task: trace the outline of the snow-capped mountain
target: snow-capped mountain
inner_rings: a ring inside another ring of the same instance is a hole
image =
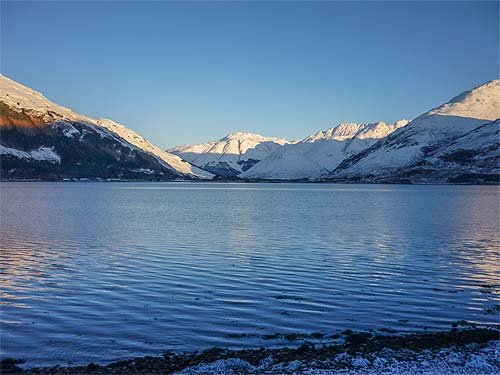
[[[500,80],[493,80],[463,93],[444,104],[420,116],[412,121],[406,126],[358,154],[342,162],[334,172],[329,174],[330,178],[367,181],[396,180],[407,174],[409,168],[416,164],[423,162],[429,152],[442,146],[454,141],[459,137],[490,121],[500,118]]]
[[[245,132],[235,132],[219,140],[201,144],[180,146],[169,149],[168,152],[175,154],[194,165],[222,176],[236,176],[250,168],[261,160],[266,158],[270,153],[281,146],[290,143],[286,140],[281,138],[267,137],[257,134]]]
[[[39,93],[0,74],[0,124],[2,132],[0,154],[2,158],[2,178],[44,178],[83,177],[165,179],[182,178],[213,178],[212,174],[189,164],[177,156],[163,151],[133,131],[108,119],[95,119],[81,115],[52,102]]]
[[[275,150],[266,158],[248,170],[242,173],[239,177],[250,179],[272,179],[281,180],[314,179],[332,171],[345,159],[369,147],[382,138],[387,136],[395,130],[406,125],[409,121],[401,120],[392,125],[381,122],[367,124],[347,123],[319,132],[307,137],[299,142],[285,145]]]

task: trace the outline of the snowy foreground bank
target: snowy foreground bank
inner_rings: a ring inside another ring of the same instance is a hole
[[[245,360],[235,358],[222,360],[187,368],[179,373],[185,375],[218,374],[298,374],[321,375],[339,374],[352,375],[370,374],[374,375],[383,374],[500,374],[500,341],[492,341],[484,345],[472,344],[459,348],[454,347],[442,349],[438,351],[426,350],[419,352],[404,350],[386,350],[370,355],[351,355],[346,352],[341,353],[330,359],[322,360],[303,361],[299,360],[278,362],[270,356],[255,367]]]
[[[309,374],[313,375],[340,374],[500,374],[500,333],[497,329],[475,328],[473,329],[454,329],[447,332],[419,333],[404,335],[374,335],[370,333],[355,333],[351,331],[343,332],[343,343],[326,345],[314,345],[307,342],[298,348],[285,348],[234,350],[214,348],[202,352],[192,353],[180,353],[168,352],[160,357],[147,357],[117,362],[106,365],[90,364],[86,366],[21,369],[22,361],[7,359],[2,361],[1,374],[15,373],[46,374],[128,374],[171,373],[187,375],[210,374]]]

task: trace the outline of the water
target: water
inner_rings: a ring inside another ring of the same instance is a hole
[[[450,323],[460,320],[498,325],[498,312],[490,310],[498,303],[500,245],[498,187],[293,184],[151,183],[1,183],[1,356],[27,359],[27,366],[107,361],[159,353],[165,350],[197,350],[216,345],[236,348],[283,344],[283,338],[271,340],[265,335],[320,332],[330,334],[347,329],[359,330],[389,328],[400,332],[451,329]]]

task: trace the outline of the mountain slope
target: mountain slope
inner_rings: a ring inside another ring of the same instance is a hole
[[[395,130],[405,125],[408,121],[402,120],[392,125],[381,122],[369,124],[358,124],[354,123],[342,124],[324,131],[320,131],[308,137],[297,143],[284,145],[273,152],[265,159],[240,175],[241,178],[256,179],[269,179],[288,180],[318,178],[332,170],[345,159],[371,146],[378,140],[386,136]]]
[[[423,160],[405,169],[404,174],[398,175],[400,179],[409,178],[415,182],[430,182],[477,183],[499,183],[500,169],[500,120],[495,120],[479,127],[438,148],[427,151]]]
[[[329,178],[337,178],[372,181],[391,179],[398,175],[404,174],[404,169],[421,161],[429,150],[440,146],[492,120],[500,118],[500,80],[494,80],[463,93],[444,104],[420,116],[405,126],[366,150],[342,162],[334,172],[329,174]]]
[[[242,132],[235,132],[219,140],[201,144],[183,146],[179,146],[168,150],[168,152],[175,154],[195,165],[212,172],[226,177],[238,175],[269,155],[273,151],[282,145],[289,143],[287,140],[281,138],[265,137],[257,134]]]
[[[1,178],[43,178],[58,179],[67,177],[84,178],[141,178],[166,180],[177,178],[212,178],[212,174],[193,166],[176,156],[163,151],[133,131],[110,120],[104,119],[97,120],[81,115],[48,100],[43,95],[0,74],[0,125],[2,132],[0,154],[2,162],[1,171]]]

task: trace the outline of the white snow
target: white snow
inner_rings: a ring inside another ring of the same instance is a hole
[[[81,133],[75,128],[71,122],[63,120],[57,120],[52,126],[55,128],[62,130],[64,136],[68,138],[73,138],[80,137]]]
[[[427,155],[425,159],[425,167],[426,173],[419,178],[419,182],[426,182],[430,180],[438,182],[445,182],[450,178],[465,174],[500,174],[500,120],[496,120],[481,126],[446,144]],[[417,165],[412,167],[417,169],[421,166]]]
[[[154,173],[154,171],[150,169],[143,168],[139,168],[137,169],[131,169],[132,172],[136,172],[150,175]]]
[[[180,173],[206,179],[211,179],[214,175],[210,173],[192,165],[184,161],[178,156],[164,151],[130,129],[109,119],[100,119],[95,122],[100,126],[108,130],[122,138],[130,144],[143,151],[153,155],[167,167],[172,169]]]
[[[265,159],[240,175],[243,178],[276,179],[290,180],[295,179],[311,179],[318,178],[332,171],[345,159],[371,146],[381,138],[385,137],[397,129],[406,125],[409,121],[401,120],[392,125],[381,122],[366,124],[359,124],[355,123],[341,124],[333,128],[318,132],[297,143],[291,144],[278,148]]]
[[[475,119],[490,120],[494,120],[500,117],[500,80],[492,80],[465,92],[455,97],[445,104],[434,109],[422,116],[438,115],[466,117]]]
[[[395,132],[389,137],[373,146],[368,152],[353,163],[339,168],[333,175],[337,177],[373,175],[390,175],[393,171],[410,165],[420,160],[423,154],[422,149],[428,146],[444,143],[451,139],[458,137],[492,120],[500,118],[500,80],[493,80],[459,95],[448,102],[416,118],[405,127]]]
[[[226,162],[228,166],[238,172],[241,172],[243,165],[237,162],[252,160],[261,160],[265,158],[274,150],[282,145],[290,143],[283,138],[267,137],[257,134],[245,132],[235,132],[221,139],[201,144],[178,146],[168,150],[168,152],[176,154],[195,165],[202,167],[216,167]]]
[[[355,138],[362,139],[379,139],[385,137],[395,130],[406,125],[410,121],[408,120],[402,119],[391,125],[389,125],[383,122],[379,122],[370,124],[348,123],[342,123],[335,127],[327,129],[328,130],[318,132],[313,135],[307,137],[301,142],[315,142],[325,140],[333,140],[342,141]]]
[[[162,150],[131,130],[122,125],[107,119],[102,119],[98,120],[78,114],[67,108],[57,105],[46,98],[40,93],[14,81],[0,74],[0,101],[8,105],[12,110],[21,112],[26,111],[36,117],[43,118],[45,122],[51,126],[58,127],[63,129],[63,134],[67,137],[75,137],[80,134],[77,129],[71,125],[71,121],[84,123],[92,127],[101,134],[101,137],[110,137],[120,142],[125,146],[137,149],[150,154],[157,158],[164,166],[181,174],[204,179],[209,179],[213,178],[213,174],[196,167],[184,161],[179,157]]]
[[[500,363],[497,358],[500,350],[500,341],[492,341],[482,348],[474,344],[464,347],[455,347],[443,349],[436,351],[427,350],[419,352],[415,352],[408,350],[394,350],[384,349],[383,351],[365,356],[353,356],[345,352],[332,359],[302,361],[280,362],[270,357],[265,359],[255,366],[239,358],[231,358],[202,364],[187,368],[178,373],[179,375],[236,374],[246,373],[253,374],[297,374],[320,375],[359,375],[420,374],[435,375],[442,374],[473,375],[496,375],[500,373]]]
[[[54,163],[60,163],[61,160],[59,155],[54,152],[53,148],[45,147],[40,147],[37,149],[29,151],[24,151],[13,148],[11,148],[0,145],[0,155],[9,155],[13,156],[17,158],[28,159],[32,159],[40,161],[48,161]]]
[[[460,150],[484,150],[491,149],[492,153],[499,154],[500,150],[498,147],[500,140],[499,135],[500,123],[500,119],[499,119],[481,126],[467,133],[451,142],[451,143],[441,147],[435,155],[442,155],[451,153]]]
[[[48,121],[53,121],[57,119],[64,119],[74,121],[87,121],[91,119],[78,114],[69,109],[53,103],[40,93],[8,78],[0,74],[0,101],[6,104],[13,110],[26,110],[34,112]]]

